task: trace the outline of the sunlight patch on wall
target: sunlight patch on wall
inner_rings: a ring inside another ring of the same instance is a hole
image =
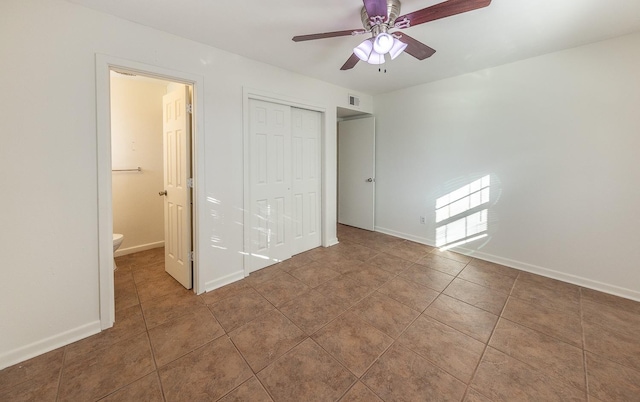
[[[436,246],[444,250],[464,244],[487,236],[488,224],[488,208],[477,210],[482,206],[490,201],[490,176],[486,175],[480,179],[459,188],[437,199],[435,207],[435,221],[441,225],[436,227]]]

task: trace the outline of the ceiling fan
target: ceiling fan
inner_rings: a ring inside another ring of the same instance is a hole
[[[315,34],[296,36],[291,39],[296,42],[336,37],[371,33],[372,37],[366,39],[354,49],[351,56],[341,68],[341,70],[350,70],[361,60],[373,64],[383,64],[385,60],[385,54],[389,54],[390,58],[394,59],[404,51],[419,60],[423,60],[433,55],[435,50],[402,32],[391,32],[392,29],[398,30],[488,6],[492,0],[449,0],[399,17],[401,4],[399,0],[363,0],[364,6],[361,11],[361,18],[364,29],[355,29]]]

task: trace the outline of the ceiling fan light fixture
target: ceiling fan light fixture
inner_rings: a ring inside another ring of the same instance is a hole
[[[372,53],[373,48],[373,44],[371,40],[367,39],[363,41],[363,42],[353,49],[353,53],[361,60],[364,61],[368,61],[369,58]]]
[[[394,36],[393,41],[393,45],[390,51],[389,50],[389,54],[392,60],[396,58],[398,56],[407,48],[408,44],[404,43],[396,38]]]
[[[370,55],[370,56],[367,61],[369,64],[376,65],[384,64],[385,62],[385,55],[379,53],[374,50],[373,50]]]
[[[377,35],[373,43],[373,48],[377,53],[381,54],[385,54],[389,52],[392,48],[394,44],[394,37],[385,32],[384,32]]]

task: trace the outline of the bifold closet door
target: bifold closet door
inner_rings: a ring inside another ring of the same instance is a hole
[[[320,158],[321,130],[321,114],[318,112],[295,108],[292,108],[292,204],[293,255],[312,249],[321,245],[321,162]]]
[[[250,99],[249,104],[249,166],[250,232],[249,273],[287,259],[294,255],[321,245],[321,144],[322,121],[320,113],[279,104]]]
[[[249,102],[250,114],[249,143],[250,151],[250,226],[250,272],[260,269],[291,257],[292,253],[291,210],[291,107],[252,99]]]

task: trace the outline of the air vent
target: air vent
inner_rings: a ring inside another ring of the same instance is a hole
[[[349,94],[348,99],[349,105],[359,107],[360,103],[360,99],[357,96]]]

